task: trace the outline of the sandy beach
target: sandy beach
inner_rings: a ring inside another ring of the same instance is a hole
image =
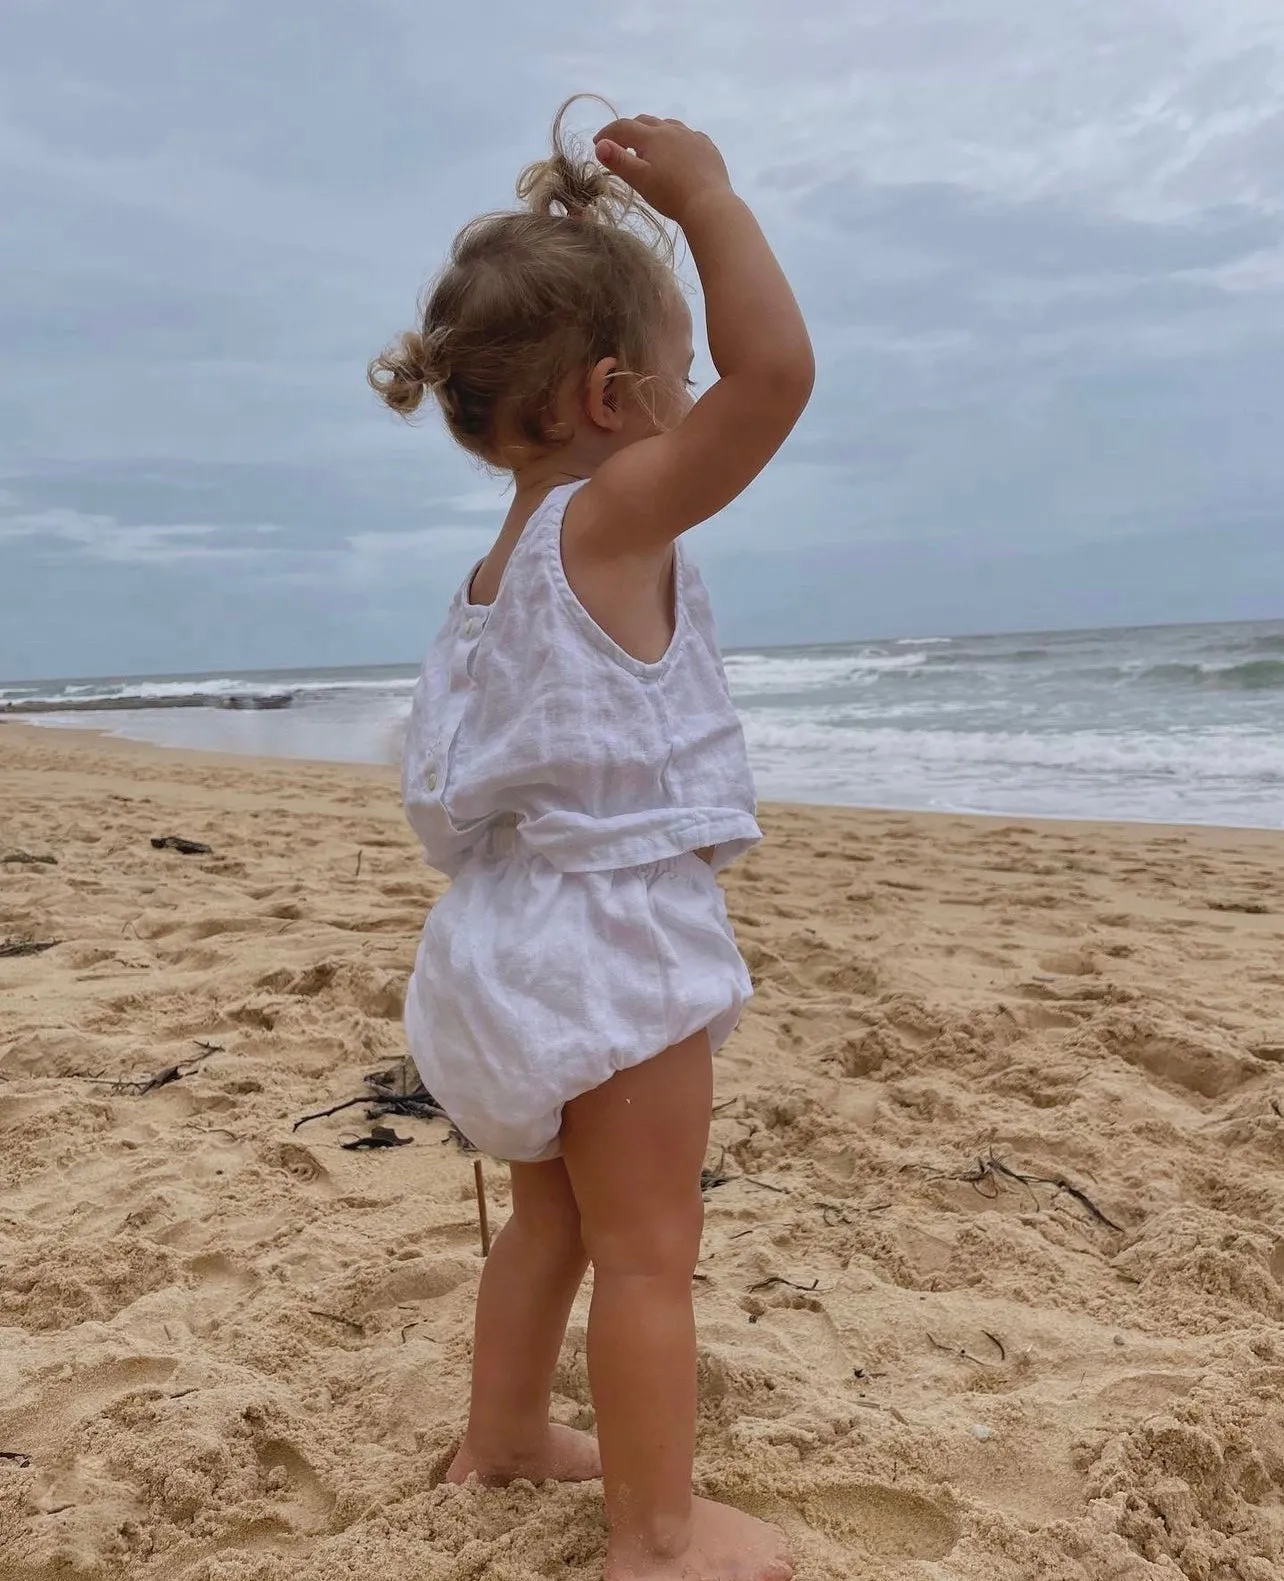
[[[705,1249],[695,1296],[701,1331],[700,1488],[780,1521],[794,1540],[804,1581],[1274,1581],[1284,1564],[1284,834],[767,807],[764,845],[729,874],[728,901],[759,992],[719,1065]],[[295,1127],[301,1117],[352,1098],[402,1058],[401,996],[425,912],[440,891],[403,825],[392,771],[167,752],[83,734],[0,724],[0,1581],[500,1581],[601,1575],[600,1488],[458,1490],[438,1484],[464,1418],[471,1302],[481,1263],[471,1163],[440,1120],[384,1117],[409,1146],[345,1151],[371,1128],[362,1105]],[[557,1415],[590,1426],[581,1296],[558,1377]],[[505,1170],[487,1166],[491,1221],[505,1216]],[[210,855],[152,848],[170,834],[208,844]]]

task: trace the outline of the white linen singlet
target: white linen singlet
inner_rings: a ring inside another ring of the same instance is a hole
[[[465,1136],[482,1151],[514,1162],[557,1157],[564,1104],[706,1027],[715,1050],[732,1031],[752,990],[714,873],[761,839],[743,733],[729,695],[705,588],[680,543],[675,548],[675,630],[667,653],[653,664],[631,657],[598,626],[570,589],[561,558],[561,521],[578,483],[554,490],[526,524],[490,606],[470,604],[471,576],[457,594],[419,675],[407,733],[402,773],[403,805],[430,864],[453,880],[425,923],[405,1001],[408,1046],[423,1081]],[[692,853],[711,846],[711,863]]]

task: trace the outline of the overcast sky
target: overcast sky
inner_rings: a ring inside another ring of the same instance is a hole
[[[363,382],[366,359],[402,326],[458,224],[509,199],[517,168],[543,150],[550,113],[568,91],[596,89],[627,110],[679,115],[712,132],[790,269],[818,344],[818,390],[804,423],[770,473],[695,541],[730,644],[1284,614],[1284,8],[1275,0],[813,0],[623,0],[607,8],[501,1],[456,9],[414,0],[7,0],[0,68],[0,677],[415,660],[439,621],[443,602],[486,545],[502,510],[502,487],[456,454],[432,425],[406,428],[377,404]]]

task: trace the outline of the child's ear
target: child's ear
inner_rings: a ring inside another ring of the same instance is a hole
[[[618,360],[614,358],[603,358],[590,371],[587,389],[587,415],[597,427],[617,433],[623,425],[619,409],[618,370]]]

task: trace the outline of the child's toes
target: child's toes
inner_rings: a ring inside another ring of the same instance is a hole
[[[601,1461],[596,1439],[589,1434],[550,1422],[544,1443],[538,1447],[515,1453],[485,1453],[474,1450],[466,1438],[446,1475],[447,1482],[461,1484],[474,1477],[485,1486],[504,1486],[521,1479],[538,1485],[548,1481],[578,1482],[596,1479],[601,1476]]]

